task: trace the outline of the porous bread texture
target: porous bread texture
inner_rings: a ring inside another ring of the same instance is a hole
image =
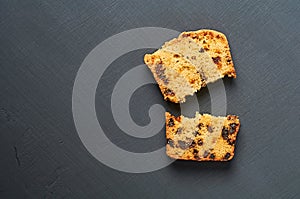
[[[235,142],[240,125],[238,117],[233,115],[229,115],[226,117],[217,117],[206,114],[201,115],[197,112],[194,118],[189,118],[182,116],[176,117],[167,112],[166,113],[166,137],[167,141],[166,148],[166,152],[169,157],[176,159],[188,160],[203,161],[228,161],[232,159],[234,155]]]
[[[179,37],[165,43],[162,47],[162,49],[178,53],[191,63],[200,74],[201,79],[203,79],[203,83],[205,83],[201,85],[204,86],[208,83],[211,83],[223,77],[220,73],[209,54],[205,52],[203,48],[199,47],[199,45],[190,38],[188,37]]]
[[[162,48],[151,54],[145,54],[144,61],[151,71],[160,88],[165,100],[169,100],[176,103],[184,102],[187,95],[192,95],[203,87],[208,83],[214,82],[222,78],[226,75],[230,77],[236,77],[228,43],[224,34],[213,30],[197,30],[199,31],[184,32],[179,35],[179,37],[165,43]]]
[[[230,49],[228,41],[226,37],[223,33],[213,30],[205,29],[201,29],[203,30],[184,32],[179,35],[179,38],[186,37],[191,38],[209,54],[213,61],[217,66],[218,69],[224,78],[225,74],[226,76],[236,78],[236,73],[234,67],[233,61],[231,56]]]
[[[203,81],[199,73],[191,63],[180,55],[179,54],[161,49],[157,51],[151,55],[145,55],[145,62],[149,67],[163,94],[165,100],[169,100],[175,102],[181,102],[185,101],[185,96],[189,95],[193,95],[200,88],[203,83]]]

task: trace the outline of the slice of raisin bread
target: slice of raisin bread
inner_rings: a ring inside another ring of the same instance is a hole
[[[144,61],[151,71],[160,88],[165,100],[169,100],[176,103],[183,102],[185,101],[185,97],[193,94],[202,87],[206,86],[206,84],[214,82],[222,78],[226,75],[230,77],[236,77],[235,69],[234,69],[229,47],[227,40],[224,34],[213,30],[197,30],[199,31],[185,32],[181,33],[179,37],[165,43],[162,48],[151,54],[145,54]]]
[[[234,155],[235,142],[240,125],[238,117],[233,115],[229,115],[226,117],[217,117],[206,114],[201,115],[197,112],[194,118],[189,118],[182,116],[176,117],[167,112],[166,113],[166,137],[167,141],[166,148],[166,152],[169,157],[176,159],[188,160],[203,161],[227,161],[232,159]]]

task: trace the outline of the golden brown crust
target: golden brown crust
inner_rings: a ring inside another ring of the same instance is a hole
[[[186,118],[182,116],[176,117],[167,112],[165,115],[166,117],[166,140],[167,138],[166,152],[169,157],[176,159],[200,161],[228,161],[232,159],[234,155],[235,142],[240,125],[239,120],[237,116],[229,115],[226,117],[215,117],[207,114],[201,115],[197,113],[196,118]],[[195,126],[190,129],[185,128],[187,123],[184,123],[184,120],[187,121],[195,119],[195,123],[189,123]],[[216,121],[221,121],[221,123],[217,123]],[[216,129],[216,132],[212,132]],[[189,130],[193,131],[188,132]]]

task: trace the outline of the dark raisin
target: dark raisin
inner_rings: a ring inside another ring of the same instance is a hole
[[[204,158],[206,158],[209,154],[208,150],[207,152],[206,150],[203,155]]]
[[[203,125],[205,124],[202,123],[198,124],[198,128],[201,129],[201,128],[205,126]]]
[[[203,140],[201,138],[198,142],[198,145],[201,146],[203,145]]]
[[[178,128],[176,132],[176,134],[181,134],[182,132],[182,128]]]
[[[160,79],[166,84],[168,84],[168,80],[165,75],[165,68],[162,68],[164,67],[160,64],[157,64],[155,68],[156,73],[159,79]]]
[[[162,79],[165,85],[166,83],[166,86],[169,82],[170,81],[166,78]]]
[[[194,136],[201,135],[198,131],[196,131],[194,132],[193,133]]]
[[[199,151],[197,149],[193,149],[193,153],[194,155],[198,154]]]
[[[190,145],[189,147],[192,148],[196,146],[196,144],[194,140],[193,140]]]
[[[227,140],[227,143],[230,145],[234,145],[236,141],[234,140]]]
[[[230,125],[230,131],[229,129],[230,134],[233,134],[236,130],[236,128],[237,124],[233,123],[231,124]]]
[[[205,52],[203,48],[200,48],[199,52],[202,53],[204,53]],[[205,42],[204,40],[203,43]]]
[[[208,132],[212,133],[213,131],[212,127],[209,125],[207,127]]]
[[[161,64],[157,64],[155,67],[155,69],[157,73],[161,72],[165,70]]]
[[[171,139],[167,139],[167,144],[168,144],[172,147],[174,147],[174,141]]]
[[[207,41],[203,40],[203,44],[206,44],[206,42]]]
[[[216,158],[214,157],[216,156],[212,153],[213,154],[210,154],[209,158],[212,159]]]
[[[232,61],[230,60],[229,58],[227,61],[228,63]]]
[[[187,145],[185,141],[179,140],[178,143],[180,148],[183,149],[187,149],[188,146]]]
[[[226,156],[225,154],[224,159],[228,159],[232,156],[231,155],[230,153],[226,153]]]
[[[191,59],[196,60],[196,56],[192,56]]]
[[[214,63],[217,64],[221,61],[221,57],[217,56],[218,57],[214,57],[212,58]]]
[[[172,90],[168,89],[167,88],[164,92],[165,95],[174,96],[175,96],[175,94]]]
[[[228,136],[229,134],[227,129],[225,128],[223,128],[222,131],[222,136],[224,140],[228,140]]]
[[[164,92],[165,95],[169,95],[173,97],[174,95],[175,97],[175,94],[172,90],[168,89],[167,88]]]
[[[169,127],[171,127],[175,125],[173,118],[170,118],[168,124]]]
[[[175,59],[176,58],[177,58],[181,57],[177,54],[174,54]]]

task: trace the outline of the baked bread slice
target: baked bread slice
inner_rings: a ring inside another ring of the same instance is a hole
[[[189,118],[182,116],[177,117],[173,116],[168,112],[166,112],[166,137],[167,141],[166,148],[166,152],[169,157],[176,159],[188,160],[203,161],[228,161],[232,159],[234,155],[235,142],[240,125],[238,117],[233,115],[229,115],[226,117],[217,117],[206,114],[201,115],[197,112],[194,118]]]
[[[203,87],[208,83],[212,83],[222,78],[226,75],[230,77],[236,77],[236,75],[232,60],[228,43],[224,34],[213,30],[197,30],[199,31],[185,32],[181,33],[179,37],[165,43],[162,48],[151,54],[145,54],[144,61],[151,71],[160,88],[165,100],[169,100],[176,103],[184,102],[187,95],[192,95]]]

